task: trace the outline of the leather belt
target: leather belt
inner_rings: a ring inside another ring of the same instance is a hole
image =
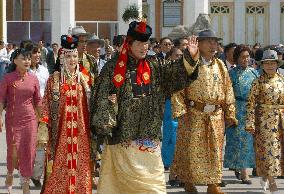
[[[284,109],[284,105],[275,105],[263,104],[259,104],[260,107],[270,109]]]
[[[204,103],[194,101],[190,100],[189,101],[189,106],[194,108],[202,112],[209,113],[213,112],[218,109],[222,107],[219,105],[215,105]]]

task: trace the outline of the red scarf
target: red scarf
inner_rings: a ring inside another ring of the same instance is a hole
[[[136,77],[137,84],[141,86],[143,82],[146,85],[150,83],[150,78],[151,70],[149,65],[147,61],[145,59],[143,60],[139,60],[139,62],[136,74],[137,74]]]
[[[116,87],[119,88],[124,82],[125,81],[126,67],[128,60],[128,44],[125,42],[124,42],[122,50],[120,54],[114,70],[113,82]],[[141,86],[144,82],[145,86],[151,82],[150,75],[151,77],[151,71],[150,67],[148,63],[145,59],[140,59],[139,62],[136,74],[137,74],[136,77],[137,84]]]

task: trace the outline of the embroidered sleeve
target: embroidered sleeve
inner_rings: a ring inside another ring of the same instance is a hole
[[[184,51],[183,62],[184,66],[186,70],[189,75],[193,73],[198,63],[198,60],[196,61],[193,60],[188,50],[187,49]]]
[[[166,95],[170,95],[183,89],[186,87],[188,87],[190,83],[196,79],[197,79],[198,75],[198,70],[197,65],[198,67],[198,62],[194,62],[192,58],[191,60],[190,54],[186,51],[184,52],[184,56],[182,59],[174,61],[166,61],[164,65],[163,64],[162,83]]]
[[[259,94],[259,80],[257,79],[253,82],[248,99],[247,108],[246,129],[245,127],[245,129],[249,132],[253,134],[255,131],[255,115],[256,101],[257,97]]]
[[[109,135],[114,127],[116,127],[116,114],[114,106],[110,101],[108,98],[110,94],[113,84],[112,86],[113,67],[110,63],[106,66],[104,66],[99,77],[98,77],[96,86],[95,87],[95,93],[94,91],[91,100],[92,113],[91,118],[91,126],[95,131],[98,134],[105,135]]]
[[[184,91],[187,89],[184,89],[175,93],[171,96],[172,113],[173,118],[177,118],[182,116],[183,115],[187,113],[187,110],[186,106],[187,108],[185,101],[185,96]]]
[[[54,77],[50,76],[47,82],[44,94],[42,101],[42,107],[41,118],[47,119],[49,121],[51,120],[49,119],[51,110],[50,109],[50,104],[52,100],[52,84],[53,78]]]

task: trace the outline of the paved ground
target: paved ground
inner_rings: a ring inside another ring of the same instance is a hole
[[[223,190],[229,193],[234,194],[240,194],[244,193],[253,194],[259,194],[263,193],[261,190],[259,182],[259,178],[252,178],[253,184],[254,185],[249,186],[240,184],[240,181],[237,181],[234,176],[232,172],[227,170],[224,170],[224,179],[228,184]],[[0,194],[7,193],[4,184],[6,172],[6,150],[5,135],[5,131],[1,133],[0,134]],[[19,178],[16,173],[14,181],[14,187],[13,194],[21,194],[21,188],[19,184]],[[184,190],[181,188],[173,188],[168,185],[167,188],[167,193],[170,194],[185,194]],[[284,179],[280,180],[280,178],[277,182],[280,188],[281,192],[281,194],[284,194]],[[206,194],[206,187],[204,186],[198,186],[198,191],[202,194]],[[31,194],[39,194],[40,190],[35,189],[34,187],[31,187]],[[168,177],[168,173],[166,171],[166,177]],[[92,193],[96,193],[95,191]],[[32,186],[32,182],[31,185]]]

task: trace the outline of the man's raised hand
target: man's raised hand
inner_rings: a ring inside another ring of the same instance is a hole
[[[193,35],[194,36],[189,37],[188,40],[189,44],[188,42],[188,48],[187,48],[192,58],[195,58],[197,54],[199,49],[198,48],[198,42],[197,37]]]

